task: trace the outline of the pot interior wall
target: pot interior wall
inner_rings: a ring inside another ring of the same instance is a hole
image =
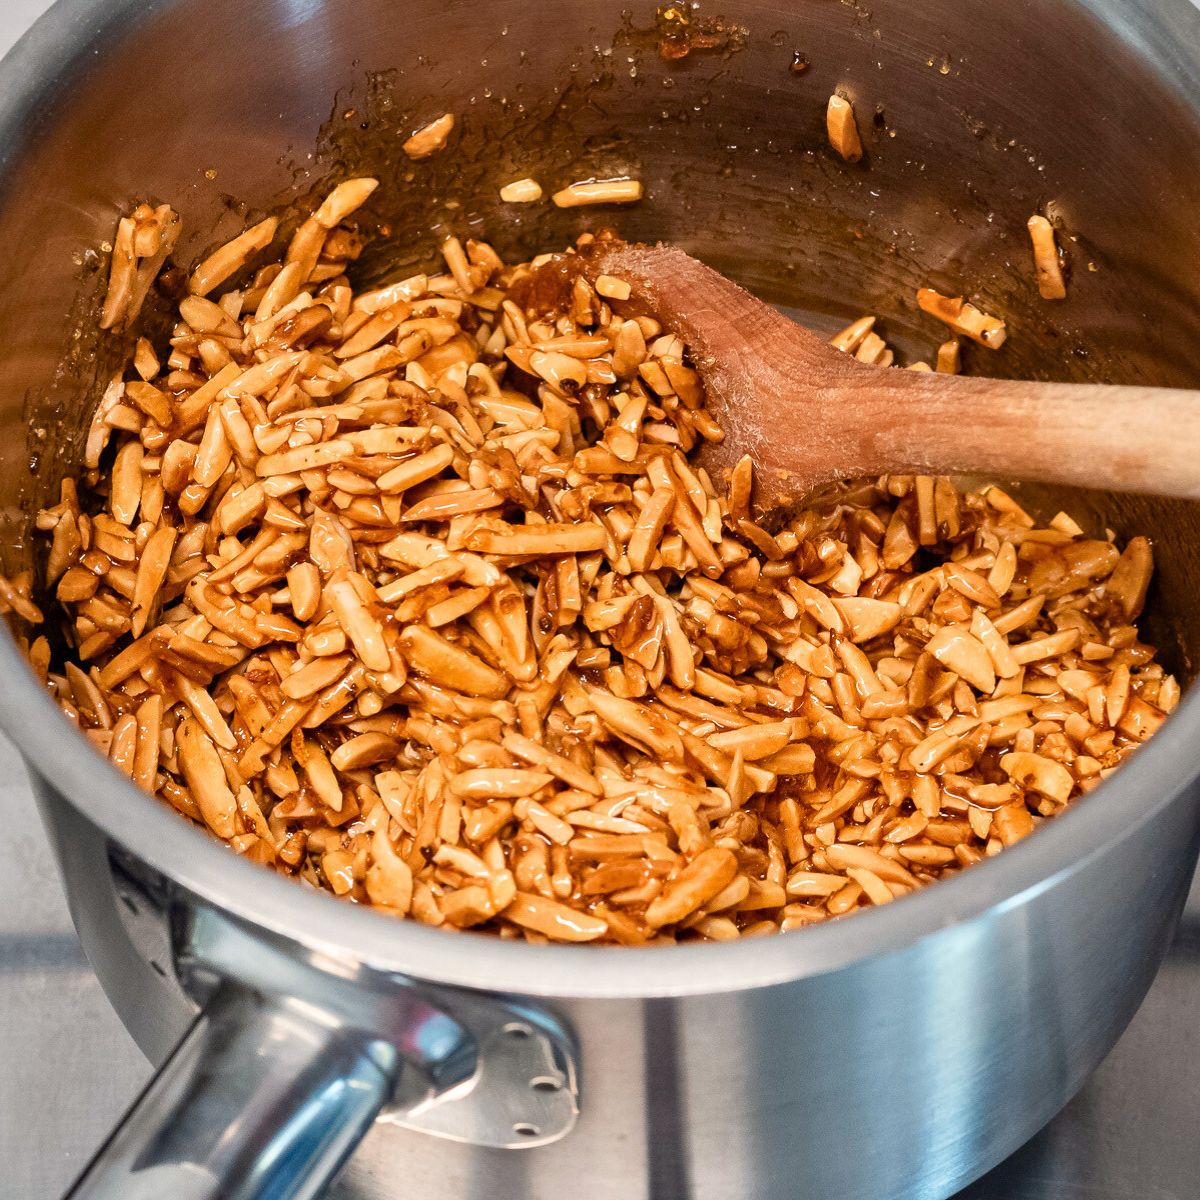
[[[91,329],[108,262],[98,250],[134,201],[172,202],[185,221],[176,260],[184,264],[264,210],[300,210],[333,179],[368,172],[383,182],[363,220],[379,237],[358,264],[364,281],[431,261],[439,238],[450,232],[487,237],[507,256],[564,246],[582,229],[614,224],[629,239],[673,239],[773,301],[828,325],[869,311],[880,314],[890,342],[927,359],[945,332],[915,309],[914,289],[927,282],[1007,316],[1012,336],[1000,354],[972,348],[970,369],[999,375],[1200,385],[1192,348],[1200,339],[1200,280],[1186,266],[1200,260],[1200,118],[1182,97],[1183,72],[1142,59],[1132,45],[1149,0],[1112,9],[1120,36],[1100,22],[1100,1],[1028,0],[1000,6],[956,0],[772,3],[739,0],[691,15],[716,27],[718,46],[665,60],[653,8],[571,0],[547,10],[515,0],[407,7],[402,18],[389,0],[162,0],[154,4],[80,1],[34,36],[34,50],[58,61],[35,85],[9,69],[6,86],[28,89],[0,132],[9,151],[0,184],[0,369],[0,512],[5,570],[30,562],[29,521],[76,459],[92,406],[132,342]],[[1159,562],[1154,638],[1174,650],[1177,670],[1200,655],[1200,623],[1192,619],[1200,559],[1196,506],[1089,494],[1066,498],[1032,490],[1038,508],[1068,507],[1098,526],[1155,537]],[[534,174],[549,191],[574,179],[628,174],[644,179],[648,199],[631,209],[568,210],[499,204],[500,184]],[[1070,298],[1057,306],[1037,298],[1024,224],[1034,210],[1054,216],[1070,261]],[[827,148],[824,103],[835,88],[854,100],[868,155],[848,166]],[[399,149],[408,133],[445,110],[457,113],[459,125],[446,152],[414,164]],[[153,299],[145,328],[165,328],[166,301]],[[1200,27],[1192,7],[1179,3],[1170,19]],[[66,67],[54,39],[79,51]],[[99,55],[79,39],[99,37]]]

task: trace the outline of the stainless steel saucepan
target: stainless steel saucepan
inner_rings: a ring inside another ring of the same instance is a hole
[[[664,60],[650,8],[590,0],[391,3],[387,0],[61,0],[0,66],[0,510],[5,571],[38,560],[29,522],[75,459],[97,392],[129,346],[91,331],[105,266],[98,248],[133,200],[170,201],[184,216],[183,264],[257,212],[307,201],[349,171],[381,178],[368,218],[392,230],[359,264],[366,280],[403,266],[395,246],[430,252],[439,231],[484,231],[506,254],[562,245],[586,223],[617,222],[627,237],[673,239],[781,305],[843,317],[878,311],[899,343],[928,349],[936,336],[911,303],[917,284],[969,290],[1009,317],[1010,344],[986,366],[1016,375],[1193,385],[1200,383],[1200,15],[1187,0],[789,0],[727,0],[718,47]],[[1112,1045],[1149,987],[1181,905],[1200,836],[1200,697],[1191,694],[1157,737],[1091,798],[1000,858],[885,909],[771,940],[638,951],[529,945],[433,930],[337,902],[242,861],[126,782],[73,732],[3,637],[0,721],[29,759],[83,943],[111,999],[160,1074],[77,1188],[76,1196],[194,1200],[313,1197],[353,1151],[340,1195],[367,1200],[416,1195],[591,1200],[890,1200],[944,1197],[1013,1151],[1062,1106]],[[1198,512],[1188,505],[1090,495],[1071,498],[1072,512],[1156,541],[1159,571],[1151,633],[1184,675],[1200,649]],[[614,214],[499,205],[500,184],[533,173],[550,185],[629,172],[646,181],[647,201]],[[1065,229],[1073,276],[1065,305],[1041,304],[1032,285],[1024,221],[1048,209]],[[823,105],[835,87],[854,97],[867,146],[865,163],[848,167],[825,146]],[[446,110],[460,122],[447,152],[414,165],[399,150],[404,136]]]

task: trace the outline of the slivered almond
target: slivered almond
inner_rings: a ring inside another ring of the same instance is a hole
[[[503,911],[505,919],[555,940],[570,942],[592,942],[608,932],[608,924],[599,916],[584,912],[543,896],[518,893]]]
[[[585,553],[603,549],[606,539],[603,527],[596,524],[551,524],[477,528],[467,535],[466,542],[467,548],[476,552],[507,556],[553,555]]]
[[[548,773],[515,768],[481,768],[461,772],[449,780],[450,790],[466,799],[479,800],[526,797],[535,793],[550,783],[553,777]]]
[[[731,882],[737,872],[737,859],[727,848],[714,847],[703,851],[667,884],[646,910],[645,921],[654,928],[681,921],[714,897]]]
[[[900,605],[894,602],[861,597],[834,596],[830,601],[846,623],[848,635],[855,643],[863,643],[889,632],[898,624],[903,614]]]
[[[926,650],[947,668],[954,671],[980,692],[990,695],[996,686],[996,674],[990,656],[982,643],[963,628],[947,626],[939,630],[926,645]]]
[[[341,580],[332,584],[325,590],[335,616],[363,662],[370,670],[387,671],[391,665],[391,657],[384,640],[382,627],[366,608],[353,583],[349,580]]]
[[[1030,789],[1059,803],[1065,804],[1069,798],[1074,785],[1074,780],[1069,770],[1062,764],[1044,756],[1032,753],[1014,752],[1001,757],[1000,766],[1015,783],[1024,788]]]
[[[237,833],[237,808],[235,798],[226,781],[224,770],[214,744],[197,722],[189,718],[181,723],[176,732],[176,744],[181,769],[191,794],[205,821],[217,836],[228,839]]]
[[[445,113],[419,129],[404,142],[402,147],[406,155],[412,159],[422,159],[442,149],[445,145],[456,123],[455,114]]]
[[[398,493],[435,477],[451,464],[455,455],[451,446],[444,445],[418,455],[398,465],[377,479],[377,486],[381,492]]]
[[[509,683],[503,674],[485,663],[475,655],[448,641],[423,626],[411,625],[400,634],[401,650],[412,667],[438,683],[469,695],[496,698],[504,697],[509,688]]]

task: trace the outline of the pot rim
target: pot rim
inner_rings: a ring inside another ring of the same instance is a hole
[[[708,994],[779,984],[842,969],[867,958],[899,952],[921,939],[1016,907],[1088,866],[1175,802],[1185,802],[1200,766],[1193,749],[1200,730],[1200,689],[1191,690],[1159,732],[1094,793],[1005,853],[886,906],[787,934],[723,943],[647,947],[543,945],[430,927],[344,902],[248,862],[141,790],[103,758],[66,718],[33,674],[6,627],[0,639],[0,727],[13,739],[32,771],[115,842],[199,900],[333,959],[448,985],[542,997],[619,998]],[[129,0],[58,0],[0,63],[0,132],[18,133],[42,95],[57,85],[76,62],[124,23],[160,10],[163,4]]]

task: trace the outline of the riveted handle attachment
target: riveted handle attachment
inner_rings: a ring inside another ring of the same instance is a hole
[[[525,1149],[553,1142],[572,1130],[579,1112],[574,1040],[552,1015],[506,997],[426,985],[303,950],[218,911],[188,903],[177,908],[173,940],[176,972],[185,989],[205,1004],[199,1016],[71,1191],[69,1200],[317,1200],[377,1119],[452,1140],[496,1148]]]

